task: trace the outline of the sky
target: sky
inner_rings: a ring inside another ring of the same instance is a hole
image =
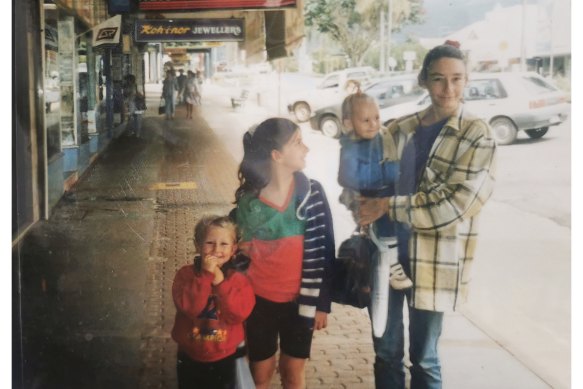
[[[523,0],[423,0],[423,7],[425,10],[425,23],[417,25],[409,25],[403,28],[401,32],[394,34],[394,39],[398,41],[402,41],[406,39],[408,35],[414,35],[418,37],[441,37],[460,29],[472,23],[484,18],[485,13],[491,10],[498,4],[503,7],[507,7],[515,5],[521,4]],[[527,0],[529,4],[537,3],[537,1]]]

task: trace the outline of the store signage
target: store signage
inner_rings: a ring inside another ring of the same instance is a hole
[[[193,41],[244,41],[245,36],[244,25],[244,19],[239,19],[232,18],[228,19],[200,19],[166,20],[137,20],[135,26],[135,37],[136,41],[143,42]]]
[[[121,15],[116,15],[93,28],[93,47],[104,45],[114,45],[119,44],[120,40],[121,24]]]
[[[108,10],[110,14],[124,13],[128,13],[133,11],[135,6],[133,5],[133,1],[129,0],[108,0]]]
[[[189,10],[194,11],[198,10],[219,9],[262,9],[271,8],[292,7],[296,7],[296,0],[139,0],[139,8],[142,10]]]

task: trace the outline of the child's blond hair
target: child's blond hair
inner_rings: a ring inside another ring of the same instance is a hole
[[[342,117],[342,121],[344,124],[344,120],[351,120],[356,106],[360,104],[367,103],[371,103],[376,104],[376,100],[369,95],[360,91],[360,88],[357,92],[349,95],[344,99],[341,107]],[[342,127],[345,134],[349,134],[353,132],[353,130],[343,125]]]
[[[238,239],[238,231],[237,227],[235,223],[230,217],[226,216],[211,215],[207,215],[202,217],[197,223],[194,229],[194,242],[198,251],[203,245],[206,237],[210,228],[213,227],[218,227],[222,228],[231,229],[234,235],[235,243],[237,243]]]

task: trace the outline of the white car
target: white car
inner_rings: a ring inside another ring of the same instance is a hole
[[[538,74],[529,72],[522,73],[504,72],[502,73],[474,73],[470,75],[468,85],[464,92],[464,98],[465,104],[469,111],[482,118],[489,123],[493,131],[493,135],[498,144],[505,145],[513,143],[517,137],[518,131],[525,131],[529,137],[535,139],[543,137],[548,131],[549,127],[559,125],[569,117],[570,110],[567,95]],[[386,124],[399,117],[417,112],[429,106],[431,102],[429,97],[426,93],[416,100],[391,106],[380,110],[381,121]]]
[[[313,111],[328,104],[333,101],[342,99],[347,93],[351,92],[349,80],[358,81],[361,85],[367,83],[372,77],[375,71],[372,67],[359,67],[357,68],[349,68],[334,72],[325,76],[315,89],[302,91],[290,99],[287,107],[289,112],[294,114],[298,122],[304,122],[309,120]]]
[[[384,108],[403,103],[417,100],[419,96],[426,93],[425,91],[418,86],[416,75],[408,74],[379,79],[374,81],[363,87],[363,92],[372,97],[376,100],[380,108]],[[343,99],[334,100],[334,103],[322,108],[316,110],[309,119],[311,127],[322,132],[327,136],[334,138],[338,138],[341,134],[341,107]]]

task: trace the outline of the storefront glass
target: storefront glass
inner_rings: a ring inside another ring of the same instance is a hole
[[[61,151],[60,117],[59,113],[61,100],[60,79],[58,60],[58,31],[57,27],[58,15],[57,9],[50,3],[45,6],[45,57],[44,80],[45,116],[45,122],[47,137],[47,150],[49,159]]]

